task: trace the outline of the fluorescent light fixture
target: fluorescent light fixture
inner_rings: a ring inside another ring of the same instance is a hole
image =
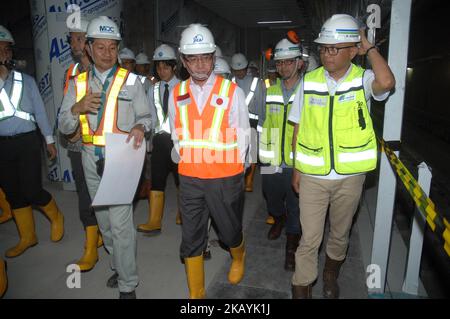
[[[260,21],[256,23],[261,24],[281,24],[292,23],[292,21],[290,20],[281,20],[275,21],[276,20],[272,21]]]

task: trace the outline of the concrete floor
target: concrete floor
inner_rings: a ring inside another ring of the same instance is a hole
[[[105,250],[101,247],[99,261],[92,271],[81,274],[81,288],[69,289],[66,283],[71,274],[66,271],[66,267],[74,262],[83,254],[84,234],[78,215],[76,194],[72,192],[62,191],[62,185],[57,183],[45,183],[45,188],[52,193],[65,216],[65,235],[61,242],[53,244],[50,240],[50,224],[40,212],[35,210],[36,229],[40,244],[29,249],[20,257],[7,260],[8,266],[9,288],[4,298],[9,299],[79,299],[106,299],[118,297],[118,290],[107,288],[105,283],[112,273],[109,267],[109,257]],[[274,241],[267,240],[268,225],[264,222],[267,213],[260,186],[260,175],[256,174],[254,193],[247,193],[245,206],[244,225],[247,248],[246,274],[242,282],[234,287],[227,282],[227,274],[231,260],[228,252],[214,244],[211,248],[212,259],[205,262],[205,280],[207,298],[272,299],[291,299],[290,284],[292,273],[284,271],[284,259],[285,235]],[[136,291],[138,298],[161,299],[185,299],[188,295],[184,266],[179,260],[179,247],[181,239],[181,228],[175,224],[176,203],[175,198],[175,188],[171,179],[169,180],[162,233],[154,238],[138,233],[138,266],[140,283]],[[358,227],[353,227],[347,261],[343,266],[339,280],[341,288],[341,298],[367,298],[366,280],[359,239]],[[2,253],[17,243],[18,236],[14,221],[0,225],[0,250]],[[146,220],[148,205],[146,201],[142,200],[136,204],[134,219],[136,225]],[[314,298],[321,298],[322,281],[320,276],[312,290]],[[319,259],[319,274],[323,268],[324,250],[322,248]],[[217,238],[213,232],[210,239]]]

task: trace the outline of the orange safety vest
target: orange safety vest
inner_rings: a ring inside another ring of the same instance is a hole
[[[114,133],[127,134],[129,133],[121,130],[117,127],[118,94],[128,78],[129,73],[126,69],[118,68],[114,76],[114,78],[106,98],[106,102],[100,124],[95,132],[90,127],[87,114],[81,114],[79,118],[80,118],[81,131],[83,144],[86,145],[105,146],[105,133]],[[77,103],[85,96],[88,91],[88,72],[85,72],[75,77],[76,101]]]
[[[175,128],[179,137],[180,153],[181,158],[178,166],[179,174],[186,176],[204,179],[214,179],[234,176],[243,173],[244,168],[240,156],[237,141],[237,129],[229,127],[229,114],[233,100],[232,98],[237,85],[221,77],[217,77],[214,86],[201,115],[199,114],[197,105],[190,90],[190,80],[184,81],[176,85],[174,89],[175,119]]]
[[[77,64],[71,64],[68,69],[66,73],[66,76],[64,86],[64,95],[66,95],[69,87],[69,84],[70,80],[80,74],[79,65],[79,63],[75,63]]]

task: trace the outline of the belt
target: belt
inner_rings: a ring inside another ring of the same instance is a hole
[[[27,133],[22,133],[10,136],[0,136],[0,140],[12,140],[28,136],[36,133],[35,129],[34,131],[26,132]]]

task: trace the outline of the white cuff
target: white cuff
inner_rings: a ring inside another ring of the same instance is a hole
[[[55,141],[53,136],[45,136],[45,138],[47,145],[50,144],[55,144]]]

